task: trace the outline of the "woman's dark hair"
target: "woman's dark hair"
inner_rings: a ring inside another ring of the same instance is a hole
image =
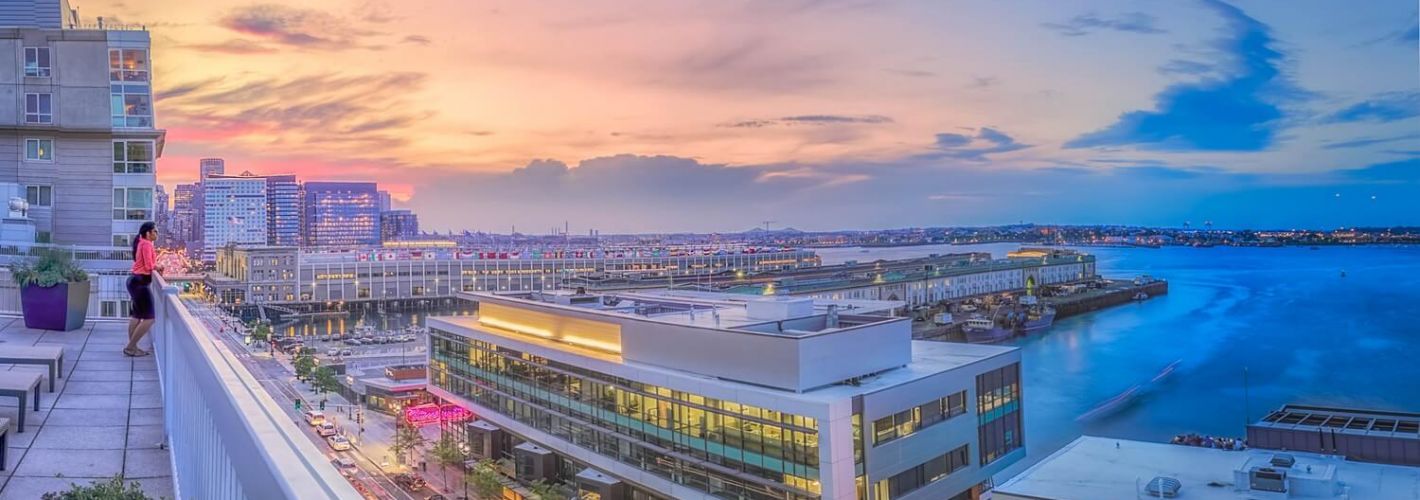
[[[149,221],[143,223],[135,236],[132,240],[131,245],[133,254],[133,258],[136,262],[137,254],[137,248],[141,239],[142,239],[149,233],[155,230],[156,226],[154,222]]]

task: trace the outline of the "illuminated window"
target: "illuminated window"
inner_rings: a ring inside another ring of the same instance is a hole
[[[110,49],[110,58],[111,125],[115,127],[152,127],[152,111],[148,69],[149,65],[147,51],[142,49]]]
[[[53,161],[53,139],[26,139],[25,144],[26,161]]]
[[[113,146],[113,163],[114,173],[153,173],[154,141],[130,140],[132,141],[114,141]]]

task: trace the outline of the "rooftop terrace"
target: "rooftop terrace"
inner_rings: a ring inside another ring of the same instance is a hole
[[[0,316],[0,340],[6,345],[64,345],[65,366],[54,393],[41,392],[40,411],[16,407],[16,398],[0,398],[0,417],[9,418],[7,462],[0,476],[0,500],[40,498],[46,492],[67,490],[71,483],[86,484],[120,475],[139,483],[148,496],[174,498],[173,473],[163,422],[164,401],[158,380],[157,364],[154,357],[130,358],[120,353],[127,335],[125,322],[91,321],[79,330],[64,332],[26,329],[22,318]],[[0,370],[45,371],[41,366],[0,364]],[[17,433],[16,424],[19,411],[27,411],[25,432]],[[41,390],[47,390],[47,382],[42,382]]]

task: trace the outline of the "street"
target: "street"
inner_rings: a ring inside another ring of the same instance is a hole
[[[415,472],[412,468],[399,465],[389,450],[395,431],[394,417],[371,411],[364,411],[364,426],[356,425],[354,413],[359,408],[336,393],[317,394],[296,379],[288,357],[278,352],[273,355],[267,347],[253,349],[243,343],[243,333],[224,312],[195,297],[185,297],[184,302],[198,319],[240,359],[288,415],[332,462],[340,458],[352,459],[358,467],[342,470],[355,486],[369,498],[392,499],[423,499],[436,493],[433,488],[446,491],[436,467],[431,464],[425,479],[430,485],[417,493],[407,491],[396,484],[392,476],[403,472]],[[304,418],[303,411],[320,408],[321,399],[327,400],[325,415],[353,445],[349,451],[334,451],[329,445]],[[438,439],[438,429],[425,428],[421,430],[430,444]],[[456,470],[450,470],[451,485],[458,486]],[[296,409],[296,400],[301,400],[301,410]],[[424,359],[421,351],[417,359]]]

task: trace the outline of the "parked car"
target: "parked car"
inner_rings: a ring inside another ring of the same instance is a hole
[[[331,348],[326,351],[326,356],[328,356],[332,357],[340,355],[340,350],[337,348]]]
[[[333,450],[338,451],[345,451],[351,449],[351,446],[349,442],[344,436],[336,435],[332,435],[327,438],[327,441]]]
[[[303,414],[308,425],[315,426],[319,426],[325,422],[325,416],[322,411],[314,410],[308,410]]]
[[[333,422],[325,421],[316,428],[318,435],[322,437],[327,437],[332,436],[338,433],[338,430]]]
[[[418,476],[406,473],[402,473],[394,476],[395,483],[404,488],[411,491],[418,491],[424,489],[426,485],[425,481]]]
[[[343,356],[349,356],[353,354],[352,350],[348,348],[347,348],[340,351],[340,355]]]

